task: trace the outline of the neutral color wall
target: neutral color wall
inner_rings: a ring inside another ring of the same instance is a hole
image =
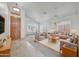
[[[50,26],[55,22],[58,23],[68,21],[70,21],[71,25],[71,29],[76,29],[79,35],[79,15],[78,14],[74,14],[66,17],[63,17],[57,21],[55,21],[55,20],[50,23],[49,24],[49,28],[55,27],[54,26]],[[49,30],[51,30],[50,28]]]
[[[32,24],[32,25],[35,25],[38,24],[32,19],[29,17],[26,16],[25,13],[23,9],[21,9],[21,38],[24,38],[27,34],[30,34],[30,32],[27,31],[27,26],[28,26],[28,24]],[[31,33],[32,33],[32,32]]]
[[[6,3],[0,3],[0,15],[2,15],[5,19],[5,32],[1,34],[0,33],[1,36],[5,36],[9,34],[9,19],[8,8]]]

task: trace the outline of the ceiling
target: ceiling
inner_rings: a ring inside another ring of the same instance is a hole
[[[48,20],[57,19],[61,19],[63,17],[69,16],[77,13],[77,3],[73,2],[75,3],[67,2],[18,2],[18,5],[17,5],[20,9],[21,7],[21,10],[23,10],[25,14],[25,16],[26,16],[35,20],[36,21],[40,22],[44,22]],[[8,3],[9,8],[13,7],[11,6],[16,6],[16,4],[17,3]]]

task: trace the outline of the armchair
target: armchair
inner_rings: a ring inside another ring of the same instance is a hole
[[[60,49],[61,53],[61,56],[68,57],[76,57],[77,55],[78,50],[77,52],[78,45],[76,44],[65,41],[61,41],[60,43],[61,47]]]

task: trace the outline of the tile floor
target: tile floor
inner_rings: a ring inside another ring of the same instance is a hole
[[[13,57],[44,57],[44,55],[34,48],[29,42],[22,40],[16,40],[15,42],[14,40],[12,47],[13,45],[11,52],[12,50],[11,55]]]
[[[13,41],[12,43],[11,56],[12,57],[59,57],[61,55],[59,53],[48,48],[38,43],[33,41],[33,37],[32,36],[28,36],[28,37],[23,38],[25,39],[17,40]]]

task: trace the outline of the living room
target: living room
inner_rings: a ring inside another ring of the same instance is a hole
[[[75,2],[2,2],[4,3],[0,3],[0,22],[2,22],[0,27],[0,56],[5,56],[3,57],[7,56],[18,57],[16,56],[22,57],[20,56],[25,57],[31,57],[35,56],[36,58],[37,56],[41,57],[45,56],[45,57],[49,56],[54,57],[52,56],[57,57],[78,57],[79,55],[78,45],[79,43],[79,26],[78,28],[79,22],[78,18],[79,16],[79,10],[78,12],[79,6],[78,8],[79,4],[79,3]],[[8,41],[4,44],[3,41]],[[34,56],[33,53],[38,53],[38,55],[34,54]],[[28,45],[29,49],[28,49],[24,47],[27,47]],[[31,50],[32,48],[33,46],[33,51]],[[30,49],[30,45],[32,46]],[[55,56],[54,54],[53,52],[55,52]],[[6,44],[8,42],[9,42],[10,43]],[[3,19],[4,21],[1,20]],[[22,51],[25,50],[27,51]],[[28,54],[27,52],[28,50]],[[20,46],[22,47],[19,47]],[[35,52],[36,51],[38,52]],[[43,52],[45,53],[42,53]]]

